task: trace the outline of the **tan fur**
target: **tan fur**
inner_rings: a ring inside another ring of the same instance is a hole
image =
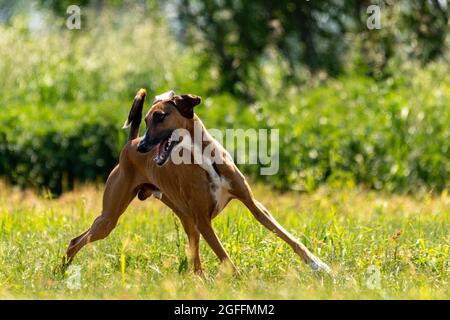
[[[63,261],[65,265],[71,262],[78,251],[88,243],[105,238],[115,227],[120,216],[136,195],[142,200],[154,195],[174,211],[180,219],[188,237],[190,251],[194,266],[194,271],[199,274],[203,272],[199,251],[200,234],[206,241],[221,261],[227,262],[234,267],[227,253],[212,228],[211,220],[218,215],[231,199],[237,199],[244,203],[258,221],[267,228],[289,244],[300,257],[314,269],[322,269],[329,271],[328,267],[316,257],[300,242],[290,234],[275,220],[264,206],[255,199],[245,178],[234,164],[232,159],[211,135],[207,134],[208,139],[201,146],[202,151],[209,143],[214,143],[219,149],[224,151],[223,164],[215,164],[219,174],[214,176],[214,168],[195,164],[183,164],[175,165],[170,160],[160,168],[153,160],[156,147],[146,153],[137,153],[137,148],[140,138],[133,139],[127,143],[121,153],[119,163],[112,171],[106,182],[103,198],[103,210],[89,229],[71,241]],[[194,125],[197,121],[206,133],[205,128],[198,117],[194,115],[194,119],[189,119],[181,115],[172,104],[165,101],[158,101],[146,115],[145,120],[149,129],[149,134],[155,134],[159,131],[167,129],[185,128],[193,135]],[[152,126],[151,120],[154,112],[165,112],[169,114],[160,126]],[[214,183],[216,188],[211,188]]]

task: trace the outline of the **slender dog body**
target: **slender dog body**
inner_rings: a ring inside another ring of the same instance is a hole
[[[222,211],[230,200],[238,199],[245,205],[259,222],[289,244],[293,249],[312,269],[330,272],[330,268],[318,258],[313,255],[306,247],[280,226],[263,205],[255,199],[245,178],[238,169],[225,149],[209,134],[201,121],[193,112],[193,108],[201,102],[200,98],[192,95],[177,96],[172,91],[166,96],[155,101],[145,118],[147,128],[143,137],[137,138],[146,93],[142,88],[136,96],[127,123],[130,128],[130,137],[120,156],[119,163],[113,170],[107,180],[103,197],[103,210],[89,229],[71,241],[62,264],[68,265],[80,249],[88,243],[105,238],[115,227],[119,218],[136,195],[142,201],[153,195],[171,208],[181,221],[188,238],[190,253],[195,273],[203,274],[199,251],[199,241],[202,236],[221,261],[228,263],[235,268],[223,246],[213,230],[211,220]],[[185,138],[175,140],[173,133],[180,129],[187,133],[186,137],[193,137],[196,126],[201,129],[202,139],[200,143],[193,142],[190,157],[195,159],[195,155],[202,157],[200,163],[174,163],[170,156],[182,150]],[[203,151],[208,148],[214,150],[211,157]]]

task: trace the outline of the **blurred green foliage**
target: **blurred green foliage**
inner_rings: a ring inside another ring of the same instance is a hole
[[[206,47],[210,41],[192,43],[189,37],[180,43],[169,27],[169,19],[149,15],[138,6],[121,13],[120,6],[83,11],[83,30],[64,29],[65,16],[45,10],[38,11],[39,21],[28,14],[15,14],[0,26],[0,145],[0,174],[21,185],[48,189],[57,194],[72,187],[75,181],[104,179],[116,162],[127,135],[120,129],[135,93],[141,86],[147,88],[151,96],[173,88],[177,92],[199,94],[205,101],[196,111],[209,128],[280,128],[280,172],[274,176],[258,176],[259,166],[242,165],[244,171],[281,189],[312,190],[322,183],[351,185],[362,184],[370,188],[392,191],[408,191],[423,187],[435,190],[448,189],[450,166],[450,69],[446,44],[439,44],[440,54],[431,55],[420,50],[401,50],[395,39],[391,43],[395,52],[391,58],[379,60],[386,48],[377,46],[392,35],[386,30],[348,35],[347,46],[353,48],[344,56],[341,50],[336,73],[319,64],[313,72],[303,74],[305,58],[293,58],[301,64],[293,65],[280,47],[260,44],[263,56],[254,51],[247,52],[242,60],[256,59],[231,82],[242,89],[236,90],[222,85],[228,78],[213,49]],[[233,57],[242,51],[235,46],[236,51],[224,50]],[[414,58],[414,52],[428,55],[428,59]],[[192,33],[192,26],[180,22],[177,27],[184,26]],[[292,74],[304,79],[299,82],[290,80]],[[393,20],[385,21],[392,29]]]
[[[448,48],[449,26],[448,0],[426,0],[404,1],[380,0],[330,0],[326,1],[280,0],[276,1],[268,0],[255,1],[237,0],[178,0],[173,2],[176,9],[177,22],[182,26],[179,32],[181,40],[187,45],[197,48],[204,63],[218,69],[221,75],[218,84],[221,89],[239,95],[252,101],[255,97],[258,86],[249,82],[249,78],[260,82],[259,70],[275,50],[280,55],[288,66],[283,73],[284,84],[302,83],[312,75],[324,73],[334,76],[344,73],[346,69],[357,66],[359,74],[382,78],[389,74],[387,67],[391,61],[400,59],[404,61],[413,59],[425,64],[443,56]],[[370,15],[367,10],[370,5],[377,5],[380,9],[380,29],[370,30],[366,24]],[[358,58],[358,54],[362,55],[357,64],[350,57]]]
[[[105,179],[110,170],[117,162],[119,152],[124,143],[124,136],[119,135],[116,117],[110,112],[111,105],[80,105],[60,104],[50,108],[31,105],[5,109],[0,118],[0,173],[11,181],[25,187],[33,187],[37,189],[46,188],[54,194],[59,194],[64,190],[72,189],[76,181],[90,181],[100,178]]]

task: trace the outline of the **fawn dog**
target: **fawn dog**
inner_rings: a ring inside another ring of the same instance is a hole
[[[135,97],[127,120],[124,127],[130,127],[129,138],[120,155],[119,163],[111,172],[106,183],[103,196],[103,210],[88,230],[71,240],[63,260],[64,268],[70,263],[79,250],[87,244],[107,237],[117,224],[119,218],[136,195],[141,201],[153,195],[173,210],[179,218],[188,237],[190,260],[193,264],[194,273],[203,274],[199,250],[199,240],[201,235],[221,261],[226,263],[236,270],[222,244],[212,228],[211,220],[217,216],[232,199],[239,199],[260,223],[290,245],[296,254],[314,270],[323,270],[329,273],[331,269],[279,224],[264,206],[254,198],[250,187],[242,173],[237,168],[228,152],[210,135],[199,118],[194,113],[193,108],[201,103],[201,98],[190,94],[184,95],[177,95],[172,91],[157,97],[145,117],[146,129],[144,136],[138,137],[146,91],[141,88]],[[195,125],[201,129],[203,135],[202,142],[193,144],[193,151],[188,156],[188,160],[212,146],[214,157],[203,155],[201,163],[173,163],[171,154],[179,152],[194,133]],[[179,129],[186,133],[184,136],[175,134]]]

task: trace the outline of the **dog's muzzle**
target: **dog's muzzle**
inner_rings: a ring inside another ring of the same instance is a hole
[[[140,141],[137,147],[137,151],[141,153],[145,153],[151,150],[152,146],[150,146],[150,145],[145,137],[145,135]]]
[[[160,133],[155,137],[149,140],[147,133],[142,137],[138,145],[137,150],[138,152],[143,153],[149,152],[151,149],[156,148],[155,158],[153,159],[158,166],[161,166],[165,164],[169,158],[172,150],[180,141],[177,139],[172,139],[173,130],[167,130]]]

